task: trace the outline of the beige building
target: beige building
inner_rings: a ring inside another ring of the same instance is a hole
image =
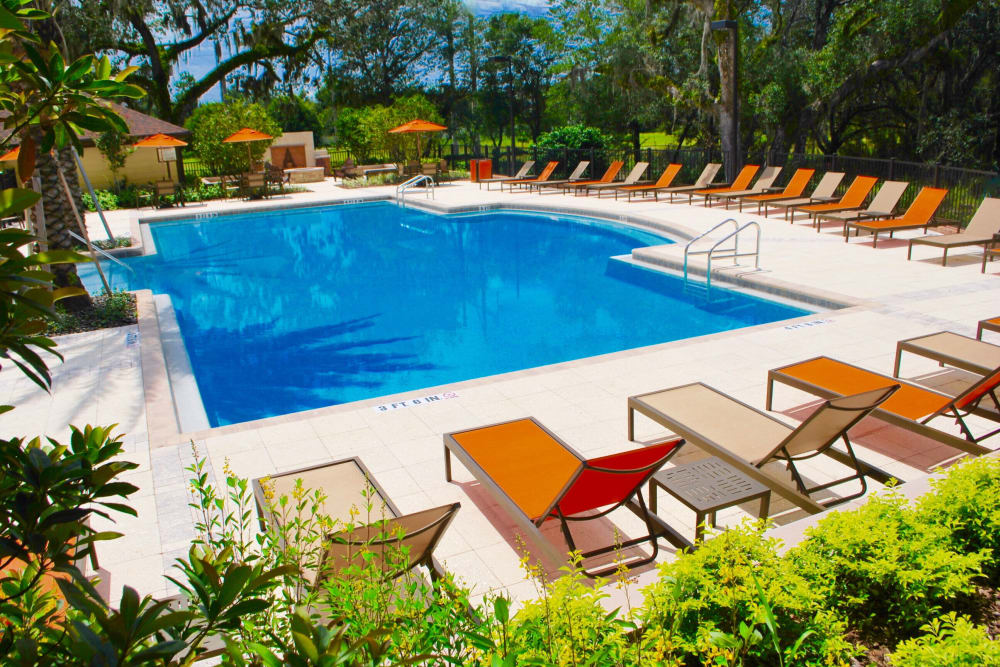
[[[117,104],[111,104],[115,111],[126,121],[132,141],[138,141],[154,134],[162,133],[186,141],[192,132],[182,127]],[[151,148],[137,148],[128,157],[124,166],[117,177],[126,179],[129,183],[142,184],[165,180],[167,172],[167,165],[159,160],[159,151]],[[106,160],[95,144],[95,135],[88,133],[81,138],[84,148],[81,160],[94,188],[101,189],[110,187],[114,177]],[[170,163],[170,180],[177,181],[176,163]],[[4,169],[14,169],[15,161],[8,161],[1,164]]]

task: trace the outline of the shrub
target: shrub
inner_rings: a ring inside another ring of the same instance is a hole
[[[605,150],[612,146],[613,140],[598,129],[581,125],[568,125],[539,135],[536,144],[540,149],[590,149]]]
[[[913,635],[943,609],[954,606],[956,597],[974,591],[973,580],[980,575],[984,556],[978,553],[960,553],[952,547],[949,529],[945,526],[927,522],[896,493],[870,497],[866,504],[855,510],[832,513],[807,532],[808,539],[789,552],[788,559],[822,597],[829,608],[842,617],[865,638],[893,644]]]
[[[763,537],[763,523],[729,530],[706,542],[694,553],[683,553],[675,562],[661,565],[659,580],[646,589],[645,608],[641,615],[645,630],[643,640],[645,656],[649,661],[686,664],[700,657],[704,664],[795,665],[845,664],[854,650],[842,636],[846,627],[835,615],[824,609],[819,591],[786,559],[779,557],[776,551],[777,540]]]
[[[406,122],[418,118],[438,123],[443,122],[432,102],[422,95],[416,94],[396,99],[391,106],[375,105],[358,108],[345,108],[339,112],[336,123],[338,145],[347,148],[359,163],[374,161],[375,156],[389,155],[393,161],[403,161],[409,156],[416,156],[417,137],[413,134],[389,134],[389,130]],[[428,148],[434,140],[431,134],[423,132],[420,142],[422,149]]]
[[[236,99],[225,103],[211,103],[198,106],[184,125],[192,131],[191,148],[204,165],[214,174],[221,174],[245,172],[249,170],[248,153],[255,162],[262,159],[271,141],[227,144],[222,140],[246,126],[276,137],[281,135],[281,127],[260,104]]]
[[[119,200],[118,195],[113,192],[106,190],[95,190],[95,193],[102,209],[107,211],[119,208]],[[83,200],[85,208],[89,211],[97,211],[92,195],[88,192],[83,195]]]
[[[995,666],[1000,665],[1000,643],[990,639],[984,627],[977,627],[964,617],[959,617],[954,612],[933,621],[922,628],[927,634],[901,643],[891,655],[891,664],[895,667],[962,667]]]
[[[964,462],[951,468],[946,476],[931,481],[934,492],[925,495],[918,501],[917,508],[924,520],[947,528],[957,549],[965,553],[984,552],[988,555],[983,568],[993,584],[1000,583],[1000,459],[993,457],[982,457]]]
[[[55,317],[49,321],[47,331],[48,335],[56,335],[129,325],[137,322],[135,295],[125,291],[119,290],[111,293],[106,292],[94,297],[90,306],[86,308],[69,311],[58,304],[55,308]]]

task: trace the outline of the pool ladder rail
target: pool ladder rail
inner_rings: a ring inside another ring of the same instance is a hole
[[[754,270],[759,270],[760,235],[761,235],[760,225],[753,221],[746,222],[741,225],[734,218],[729,218],[717,224],[705,232],[691,239],[686,245],[684,251],[683,269],[684,285],[687,289],[689,282],[689,257],[696,255],[706,255],[706,278],[704,286],[706,294],[710,291],[712,276],[712,259],[733,259],[733,266],[739,266],[738,258],[743,257],[754,257]],[[713,243],[710,248],[701,250],[692,250],[693,245],[722,227],[731,223],[734,229]],[[754,248],[752,252],[739,252],[739,241],[740,233],[752,227],[756,231]],[[719,246],[732,239],[732,245],[724,247]]]
[[[425,174],[420,174],[410,178],[396,187],[396,198],[397,202],[401,202],[405,200],[405,195],[408,190],[421,184],[425,184],[425,196],[431,199],[435,198],[434,190],[435,184],[433,177]]]
[[[83,237],[71,230],[67,230],[70,235],[76,240],[84,244],[89,250],[92,248],[94,252],[104,257],[108,260],[132,273],[136,273],[132,267],[95,245],[91,244]]]

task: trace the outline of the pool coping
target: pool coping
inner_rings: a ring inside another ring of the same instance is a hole
[[[146,403],[147,427],[152,448],[172,446],[185,441],[255,429],[264,424],[275,424],[323,416],[365,407],[404,402],[418,396],[455,392],[493,382],[518,378],[593,363],[599,363],[730,335],[742,335],[760,328],[811,325],[824,322],[827,317],[864,308],[867,302],[826,291],[806,288],[773,278],[764,273],[735,276],[726,274],[724,269],[713,269],[712,278],[741,290],[833,311],[828,313],[809,313],[801,317],[618,351],[451,383],[263,418],[229,425],[186,431],[181,427],[182,423],[197,423],[198,419],[182,419],[178,409],[190,414],[194,397],[186,395],[179,403],[174,393],[192,385],[198,390],[188,361],[185,369],[184,359],[176,359],[176,351],[165,345],[154,296],[150,290],[137,290],[140,336],[149,345],[143,345],[143,383]],[[697,233],[683,225],[656,220],[640,214],[609,214],[580,207],[518,202],[514,203],[496,202],[479,205],[442,205],[433,200],[411,200],[405,203],[416,208],[444,214],[480,213],[507,210],[580,216],[631,226],[644,231],[692,239]],[[148,225],[152,223],[188,220],[200,221],[249,213],[263,213],[284,210],[395,201],[390,195],[369,195],[354,198],[325,200],[297,204],[286,202],[270,205],[245,206],[193,215],[189,212],[178,210],[150,217],[135,212],[130,221],[138,244],[129,249],[131,255],[151,255],[157,252]],[[635,254],[615,257],[644,268],[676,275],[680,271],[668,262],[636,261]],[[180,369],[180,380],[172,384],[168,368]],[[205,410],[198,394],[197,400],[203,415]],[[146,347],[155,347],[157,352],[146,353]]]

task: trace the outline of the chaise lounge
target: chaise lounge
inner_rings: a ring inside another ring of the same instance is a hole
[[[654,196],[657,202],[659,193],[662,192],[669,195],[669,201],[673,202],[674,195],[693,191],[703,189],[710,185],[721,168],[721,163],[708,163],[706,165],[694,184],[682,186],[674,186],[660,190],[656,190]]]
[[[743,202],[756,202],[758,205],[758,214],[761,207],[765,202],[792,199],[800,197],[811,179],[815,173],[815,169],[807,168],[798,168],[782,191],[776,193],[758,194],[758,193],[742,195],[738,196],[739,202],[739,210],[742,212]]]
[[[842,172],[828,172],[822,177],[810,196],[777,200],[767,195],[762,195],[749,198],[746,201],[758,201],[758,213],[762,213],[767,217],[769,206],[784,210],[784,217],[788,221],[790,211],[796,207],[818,203],[825,203],[838,199],[833,195],[846,174]]]
[[[695,190],[691,192],[683,192],[677,194],[686,194],[688,197],[688,203],[691,204],[695,195],[707,200],[708,195],[727,192],[742,191],[746,189],[760,168],[760,165],[750,165],[745,165],[732,183],[730,184],[717,187]]]
[[[901,181],[885,181],[865,209],[844,211],[828,213],[820,213],[815,216],[814,221],[817,233],[821,231],[822,221],[827,220],[842,222],[845,231],[847,223],[851,221],[880,219],[892,217],[895,213],[896,206],[909,184]]]
[[[986,246],[994,241],[994,235],[1000,233],[1000,198],[988,198],[983,200],[965,229],[953,234],[927,235],[911,239],[909,243],[907,259],[911,259],[913,245],[927,245],[943,249],[942,266],[946,266],[949,248],[976,246]]]
[[[596,192],[599,198],[604,191],[614,191],[621,187],[645,183],[640,180],[649,166],[649,162],[637,162],[623,181],[619,182],[595,183],[576,188],[576,194],[582,192],[588,197],[590,192]]]
[[[847,222],[844,232],[844,242],[848,242],[850,237],[849,230],[853,228],[856,234],[862,230],[869,232],[873,235],[873,248],[877,248],[877,240],[880,232],[888,232],[891,239],[895,232],[914,229],[926,229],[930,223],[948,193],[948,189],[923,187],[901,217],[878,220]]]
[[[542,171],[537,178],[507,180],[501,183],[501,191],[503,190],[503,186],[506,185],[510,186],[510,191],[513,192],[514,185],[522,186],[525,184],[538,183],[548,181],[551,175],[558,165],[559,161],[550,161]]]
[[[653,184],[625,185],[618,185],[614,190],[616,201],[620,193],[626,193],[630,202],[634,194],[641,194],[644,199],[649,192],[657,193],[655,192],[669,188],[674,179],[682,168],[682,164],[670,163],[664,170],[660,177]]]
[[[792,223],[794,219],[794,212],[805,212],[811,217],[821,214],[847,210],[860,209],[877,181],[877,177],[857,176],[840,199],[834,202],[797,206],[792,208]]]
[[[523,531],[555,562],[565,562],[568,550],[556,548],[538,529],[547,520],[557,518],[570,551],[578,550],[568,523],[602,518],[619,507],[626,507],[644,521],[647,534],[615,543],[612,538],[607,545],[581,553],[584,559],[607,554],[645,543],[649,543],[652,555],[629,562],[632,567],[652,562],[658,554],[657,538],[662,536],[679,548],[690,545],[686,540],[647,509],[640,490],[685,441],[677,438],[659,444],[588,460],[531,417],[444,435],[445,475],[447,481],[452,481],[452,453],[456,456],[488,493],[500,504]],[[586,574],[593,578],[616,572],[616,566]]]
[[[727,210],[731,200],[740,198],[749,195],[762,194],[770,190],[782,170],[782,166],[769,166],[764,168],[757,180],[752,187],[740,190],[713,193],[706,196],[703,203],[706,207],[710,205],[713,199],[717,199],[724,202]]]
[[[529,190],[537,188],[540,194],[542,189],[547,187],[560,188],[568,184],[585,181],[583,174],[589,167],[591,161],[580,161],[574,170],[570,173],[568,177],[564,179],[550,180],[533,184],[532,183],[526,184]]]
[[[518,172],[512,176],[499,176],[486,179],[479,179],[478,182],[481,190],[483,182],[487,184],[487,190],[490,190],[490,184],[495,183],[500,183],[517,180],[523,180],[534,166],[535,162],[534,160],[529,160],[522,164],[522,165]]]

